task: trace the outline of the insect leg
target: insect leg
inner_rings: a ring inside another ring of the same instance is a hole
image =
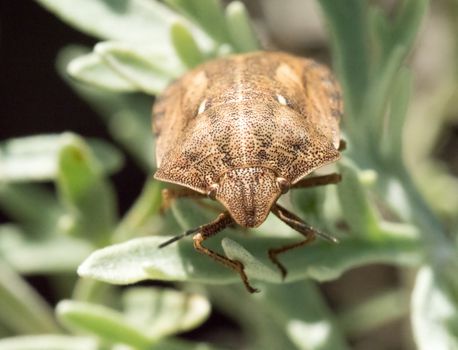
[[[337,239],[334,238],[318,231],[304,222],[298,217],[284,208],[277,204],[272,207],[272,211],[278,218],[284,222],[289,226],[298,232],[302,234],[305,238],[304,240],[299,242],[290,244],[279,248],[274,248],[269,250],[268,253],[270,259],[279,269],[282,275],[283,279],[287,276],[287,271],[285,267],[279,261],[277,257],[280,254],[290,250],[296,248],[303,246],[315,240],[316,236],[319,236],[335,243],[337,243]]]
[[[200,193],[188,188],[175,188],[173,189],[167,188],[162,190],[162,202],[160,210],[161,214],[162,213],[169,209],[173,201],[180,198],[206,198],[206,195]]]
[[[201,227],[197,234],[193,236],[193,240],[195,249],[201,253],[207,255],[213,259],[230,268],[238,272],[247,290],[251,293],[258,292],[258,290],[252,287],[249,282],[247,276],[244,271],[244,265],[239,261],[230,259],[222,255],[207,248],[202,245],[203,241],[214,235],[229,225],[233,223],[233,220],[227,212],[223,212],[225,213],[220,214],[216,220],[208,224]]]
[[[340,182],[342,178],[340,174],[336,173],[331,173],[333,174],[329,174],[320,176],[316,176],[302,179],[302,180],[291,186],[291,188],[306,188],[319,186],[331,184],[335,184]]]

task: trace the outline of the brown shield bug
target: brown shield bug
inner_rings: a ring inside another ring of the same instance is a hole
[[[324,66],[312,60],[277,52],[256,52],[231,56],[210,61],[189,72],[168,87],[156,102],[153,111],[153,127],[157,140],[156,148],[158,168],[154,178],[182,186],[164,191],[166,202],[179,197],[209,197],[220,202],[226,208],[214,221],[190,230],[162,244],[163,247],[185,236],[193,234],[194,248],[238,272],[250,293],[257,291],[249,283],[242,263],[228,258],[205,247],[202,242],[230,225],[236,224],[247,228],[256,227],[263,223],[270,212],[305,237],[300,242],[268,250],[269,257],[285,278],[287,271],[277,258],[278,254],[309,243],[318,235],[332,241],[337,240],[315,230],[298,217],[275,202],[290,189],[338,183],[341,175],[335,173],[323,176],[305,177],[314,170],[339,159],[340,143],[339,122],[343,111],[341,91],[331,72]]]

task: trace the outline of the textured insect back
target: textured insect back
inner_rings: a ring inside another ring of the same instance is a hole
[[[229,171],[222,176],[216,198],[229,210],[229,212],[236,222],[243,227],[256,227],[263,223],[269,213],[272,206],[281,194],[281,190],[276,181],[277,177],[275,173],[269,169],[258,167],[251,167],[247,168],[240,168]]]
[[[154,108],[158,166],[155,178],[163,181],[180,185],[186,188],[174,192],[177,197],[199,197],[207,196],[220,202],[227,209],[213,221],[163,243],[163,247],[189,234],[193,234],[194,247],[200,252],[213,258],[238,272],[249,291],[255,290],[249,283],[242,264],[214,252],[203,245],[204,241],[226,227],[235,223],[245,228],[256,227],[264,223],[270,211],[303,236],[304,240],[287,246],[269,250],[269,257],[285,277],[288,272],[276,256],[293,248],[307,244],[320,234],[292,213],[276,204],[277,199],[291,188],[334,183],[335,177],[328,177],[323,181],[307,182],[302,179],[315,170],[339,159],[339,123],[341,111],[340,89],[328,69],[312,61],[279,52],[254,52],[210,61],[198,67],[170,86],[159,100]]]
[[[157,166],[160,167],[164,154],[165,150],[169,150],[172,145],[173,139],[169,137],[163,137],[161,136],[175,133],[174,128],[174,123],[180,116],[180,105],[175,102],[180,101],[181,91],[179,82],[175,82],[167,88],[163,94],[157,97],[153,106],[152,119],[152,127],[156,142],[156,154]]]
[[[180,79],[170,85],[158,98],[153,107],[153,130],[156,137],[157,146],[156,147],[156,155],[159,169],[162,161],[167,152],[176,146],[178,141],[183,140],[183,137],[180,137],[187,128],[188,124],[192,122],[199,113],[199,108],[207,87],[207,78],[204,70],[194,70],[189,72]]]
[[[313,124],[325,135],[332,140],[334,147],[338,149],[340,142],[340,130],[339,126],[340,120],[343,114],[343,99],[341,89],[333,74],[328,67],[311,60],[304,60],[305,63],[302,75],[308,103],[309,103],[308,113]]]

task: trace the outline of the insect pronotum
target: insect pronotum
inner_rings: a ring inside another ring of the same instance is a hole
[[[340,181],[340,175],[335,173],[323,176],[305,177],[314,170],[339,159],[340,142],[339,123],[343,109],[340,88],[328,68],[312,60],[277,52],[256,52],[231,56],[210,61],[194,69],[169,86],[156,102],[153,111],[153,127],[157,142],[156,148],[158,168],[155,179],[179,185],[179,189],[164,190],[164,205],[179,197],[208,197],[218,201],[226,208],[214,221],[190,230],[163,243],[163,247],[185,236],[193,234],[194,248],[238,272],[247,289],[251,292],[258,291],[250,285],[242,263],[228,258],[205,247],[203,242],[229,225],[237,224],[247,228],[256,227],[263,223],[270,212],[302,235],[304,239],[296,243],[268,250],[269,258],[279,269],[284,279],[288,271],[277,258],[279,254],[311,242],[317,235],[332,241],[337,240],[315,230],[294,214],[276,203],[279,197],[291,189],[333,184]]]

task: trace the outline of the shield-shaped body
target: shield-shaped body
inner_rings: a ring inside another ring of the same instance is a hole
[[[224,205],[237,223],[246,227],[256,227],[264,221],[271,207],[282,193],[279,179],[291,186],[316,169],[339,158],[339,122],[342,112],[342,100],[339,87],[328,68],[311,60],[276,52],[257,52],[247,54],[235,55],[210,61],[194,69],[172,84],[157,101],[154,108],[154,129],[157,139],[156,149],[158,170],[155,175],[157,179],[187,187],[197,192],[206,194],[216,189],[215,197]]]

